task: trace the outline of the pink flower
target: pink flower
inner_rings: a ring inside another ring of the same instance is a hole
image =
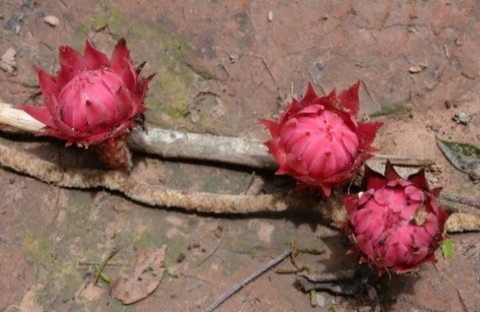
[[[442,188],[437,188],[430,190],[425,178],[423,169],[405,180],[398,175],[391,164],[387,162],[384,176],[366,166],[364,180],[366,190],[363,194],[344,196],[343,201],[349,216],[349,220],[346,225],[347,234],[355,246],[350,252],[357,252],[361,254],[361,262],[368,262],[379,268],[381,274],[386,271],[401,273],[407,272],[417,269],[422,262],[436,262],[434,252],[444,238],[444,226],[449,214],[438,204],[436,199]]]
[[[374,122],[360,123],[356,121],[359,105],[359,99],[358,94],[360,83],[359,81],[349,89],[338,95],[333,91],[327,96],[318,97],[309,83],[306,95],[300,102],[294,99],[284,112],[278,123],[267,120],[260,120],[271,132],[272,140],[264,143],[281,167],[275,174],[289,174],[296,178],[300,187],[320,187],[327,197],[331,192],[331,188],[337,187],[351,180],[355,173],[365,160],[371,157],[371,152],[376,151],[371,145],[379,128],[384,124],[380,122]]]
[[[143,79],[139,77],[139,72],[133,66],[125,40],[121,38],[115,47],[110,59],[102,52],[93,47],[87,39],[84,55],[66,45],[59,47],[59,59],[61,70],[57,76],[50,75],[38,68],[34,68],[38,76],[42,93],[46,99],[38,106],[26,105],[20,107],[33,117],[46,125],[41,134],[67,140],[67,145],[75,143],[79,146],[97,145],[107,140],[113,146],[114,140],[137,126],[134,121],[146,110],[142,105],[150,81],[153,76]],[[103,158],[119,158],[113,155],[99,155]],[[126,142],[123,136],[118,142]],[[113,163],[110,167],[117,167]]]
[[[39,68],[35,68],[45,100],[40,106],[26,105],[21,108],[48,127],[41,134],[48,135],[67,140],[69,144],[76,143],[81,146],[88,146],[92,144],[97,144],[107,139],[114,138],[135,127],[134,118],[146,110],[142,105],[150,78],[141,79],[132,64],[125,40],[121,39],[115,47],[110,60],[105,54],[93,47],[87,39],[84,55],[67,46],[61,46],[59,50],[60,72],[57,77],[50,75]]]

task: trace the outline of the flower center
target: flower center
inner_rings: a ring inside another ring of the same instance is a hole
[[[103,69],[87,70],[80,73],[67,83],[61,91],[58,98],[58,104],[60,112],[60,116],[64,123],[77,130],[82,131],[89,131],[89,115],[92,115],[92,110],[86,106],[94,107],[95,113],[99,113],[104,121],[105,125],[114,120],[115,114],[116,93],[121,87],[125,87],[124,81],[116,74],[111,71]]]
[[[342,171],[351,163],[358,152],[358,148],[359,144],[357,135],[345,122],[341,117],[319,105],[317,113],[311,113],[313,105],[304,109],[308,109],[308,113],[303,114],[301,111],[293,118],[288,121],[289,125],[282,134],[282,139],[285,146],[286,153],[295,155],[304,161],[312,178],[327,178]]]

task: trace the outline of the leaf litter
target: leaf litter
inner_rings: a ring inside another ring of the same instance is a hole
[[[127,279],[113,279],[110,283],[112,297],[118,299],[125,304],[131,304],[147,297],[157,288],[162,279],[165,266],[165,256],[167,248],[167,245],[163,245],[160,249],[143,250],[139,250],[136,260],[133,272]]]

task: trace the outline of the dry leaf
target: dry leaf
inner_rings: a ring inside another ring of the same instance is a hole
[[[138,253],[135,265],[134,270],[128,279],[113,281],[110,283],[111,289],[111,295],[126,304],[134,303],[148,296],[158,287],[163,275],[165,263],[164,261],[167,245],[163,245],[161,249],[145,250],[140,250]]]

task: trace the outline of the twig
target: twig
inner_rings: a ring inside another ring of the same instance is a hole
[[[261,140],[218,136],[214,136],[205,134],[189,133],[162,129],[148,124],[148,135],[142,131],[133,131],[129,137],[128,142],[129,148],[138,152],[152,154],[167,158],[191,159],[247,166],[255,168],[278,169],[277,163],[269,153]],[[24,134],[29,133],[38,135],[44,126],[43,124],[39,122],[23,111],[16,108],[10,104],[0,103],[0,131],[7,133],[19,133]]]
[[[251,178],[245,191],[244,194],[248,194],[248,192],[251,187],[256,176],[255,170],[254,172],[253,170],[251,177]]]
[[[284,251],[281,255],[274,259],[269,262],[247,277],[247,278],[240,282],[236,284],[225,293],[212,303],[209,307],[204,310],[204,312],[211,312],[231,296],[250,282],[270,269],[275,266],[282,261],[293,252],[289,249]]]
[[[212,251],[207,257],[202,260],[198,266],[199,267],[209,259],[218,249],[224,238],[226,231],[226,229],[225,229],[222,234],[214,249]]]
[[[101,262],[89,261],[81,261],[77,263],[80,266],[96,266],[96,265],[100,266],[101,264]],[[127,267],[131,267],[132,265],[124,263],[106,263],[105,266],[110,266]]]
[[[480,208],[480,199],[478,198],[471,198],[463,196],[442,192],[440,195],[440,199],[447,201],[458,203],[466,205],[477,208]]]
[[[109,260],[113,258],[116,253],[118,253],[119,249],[117,248],[112,248],[109,253],[104,259],[101,263],[97,270],[93,285],[96,285],[101,276],[102,272],[104,269]]]
[[[263,56],[249,53],[243,53],[242,55],[248,56],[256,58],[261,59],[262,62],[270,76],[273,80],[273,81],[276,85],[276,80],[266,61],[264,57]]]

